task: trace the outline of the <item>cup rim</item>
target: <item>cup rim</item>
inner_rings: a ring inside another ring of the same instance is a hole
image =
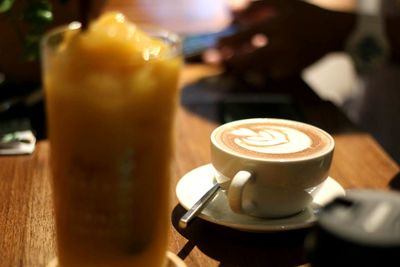
[[[212,145],[222,152],[236,157],[248,160],[259,162],[273,162],[278,163],[303,162],[325,157],[333,152],[335,148],[335,141],[331,134],[320,128],[311,124],[306,123],[293,120],[277,118],[247,118],[249,119],[244,119],[232,121],[221,125],[215,128],[211,133],[210,138]],[[322,152],[317,153],[306,157],[290,158],[271,158],[265,159],[244,155],[240,153],[233,151],[228,150],[217,143],[216,138],[216,134],[220,128],[241,123],[247,122],[266,121],[264,120],[272,121],[293,123],[310,127],[324,134],[331,141],[329,146]]]

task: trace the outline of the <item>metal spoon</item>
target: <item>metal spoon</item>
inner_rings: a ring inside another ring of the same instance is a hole
[[[216,193],[220,187],[218,183],[215,183],[212,188],[207,191],[186,213],[182,216],[179,222],[179,228],[184,229],[188,226],[189,222],[203,210],[212,198]]]

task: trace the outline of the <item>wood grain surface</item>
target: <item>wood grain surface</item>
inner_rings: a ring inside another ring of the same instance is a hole
[[[176,183],[182,175],[194,168],[209,162],[209,134],[219,124],[184,107],[180,106],[177,113],[176,133],[177,139],[171,193],[172,200],[169,249],[183,259],[189,267],[240,266],[246,267],[259,266],[293,266],[304,265],[307,261],[304,254],[303,243],[308,230],[302,230],[263,234],[246,233],[216,225],[197,219],[184,231],[178,229],[177,222],[185,210],[179,205],[174,192]],[[24,156],[8,156],[0,157],[0,267],[44,267],[56,254],[51,192],[49,170],[49,147],[47,141],[40,141],[32,155]],[[358,129],[334,106],[328,102],[312,100],[308,103],[307,98],[302,105],[308,121],[329,131],[334,135],[336,146],[333,163],[330,173],[345,189],[355,189],[364,188],[385,190],[394,189],[399,183],[399,166],[390,158],[370,135]],[[195,82],[199,77],[218,74],[219,70],[205,67],[201,65],[185,66],[182,79],[182,86]],[[293,84],[297,90],[309,90],[306,85],[298,81]]]

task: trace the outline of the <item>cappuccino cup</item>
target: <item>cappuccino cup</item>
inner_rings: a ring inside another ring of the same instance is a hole
[[[211,134],[211,162],[216,172],[215,176],[217,181],[226,193],[230,208],[235,212],[253,216],[268,218],[274,218],[290,216],[302,211],[311,203],[319,185],[327,178],[331,164],[335,143],[331,135],[319,128],[308,124],[290,120],[263,118],[254,118],[229,122],[218,127]]]

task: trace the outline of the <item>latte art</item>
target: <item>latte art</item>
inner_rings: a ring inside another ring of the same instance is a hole
[[[293,121],[277,119],[248,119],[250,120],[235,121],[221,126],[213,132],[213,142],[222,149],[228,152],[243,156],[261,159],[276,159],[281,160],[307,158],[316,156],[323,154],[332,149],[334,145],[334,141],[327,133],[320,129],[311,125]]]
[[[245,128],[240,128],[226,133],[232,135],[234,143],[243,148],[252,151],[260,153],[282,154],[298,152],[309,148],[312,143],[311,139],[305,134],[298,130],[290,128],[277,126],[263,126],[259,127],[254,127],[257,129]]]

